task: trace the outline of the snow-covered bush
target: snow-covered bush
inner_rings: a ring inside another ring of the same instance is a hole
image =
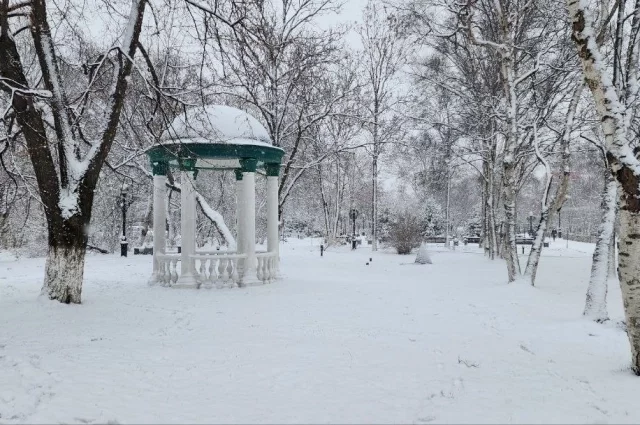
[[[424,237],[442,234],[445,230],[445,214],[440,205],[433,199],[427,199],[425,202],[422,210],[423,212],[421,219],[421,228],[420,232]]]
[[[417,264],[432,264],[432,261],[428,253],[427,247],[426,243],[422,243],[420,246],[415,262]]]
[[[421,224],[419,218],[409,212],[406,211],[398,214],[391,222],[389,228],[389,236],[390,244],[397,250],[398,254],[406,255],[410,253],[412,249],[419,246],[422,238],[421,233]]]
[[[389,208],[383,208],[380,212],[377,222],[378,234],[378,238],[381,242],[386,243],[390,241],[391,236],[391,228],[393,220],[392,214]]]

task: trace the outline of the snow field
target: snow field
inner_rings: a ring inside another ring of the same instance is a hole
[[[536,289],[522,284],[507,285],[504,262],[486,260],[476,247],[460,247],[454,253],[430,246],[433,265],[413,265],[414,256],[398,256],[385,251],[372,254],[366,249],[331,248],[320,258],[317,240],[291,240],[282,247],[282,279],[270,285],[218,290],[182,290],[145,285],[151,269],[150,256],[121,257],[96,255],[88,257],[82,306],[64,306],[38,298],[45,259],[16,259],[0,255],[0,423],[431,423],[638,423],[640,418],[636,395],[640,380],[629,372],[628,338],[616,323],[623,317],[618,287],[610,288],[611,322],[601,326],[581,318],[589,271],[591,245],[557,242],[543,253]]]

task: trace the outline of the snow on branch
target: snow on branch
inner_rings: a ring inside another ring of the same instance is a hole
[[[225,223],[224,219],[220,213],[211,208],[207,202],[201,194],[196,192],[196,199],[201,208],[203,212],[217,227],[229,245],[232,250],[236,248],[236,243],[235,239],[233,235]]]
[[[584,0],[566,0],[573,29],[572,38],[578,47],[578,51],[582,64],[585,79],[593,95],[598,114],[601,118],[607,149],[621,165],[629,167],[635,174],[640,175],[640,162],[633,153],[631,146],[627,139],[627,115],[626,107],[623,103],[607,70],[607,65],[604,59],[597,41],[592,20],[588,11],[588,3]]]
[[[194,187],[197,202],[205,215],[218,229],[232,250],[237,247],[236,240],[226,224],[222,215],[211,207],[204,197]],[[181,191],[181,185],[176,182],[171,183],[167,183],[167,187],[172,190],[179,192]],[[152,174],[143,166],[137,163],[136,164],[138,169],[142,171],[147,177],[152,178]]]
[[[26,7],[30,6],[32,2],[31,0],[25,0],[27,1],[23,1],[17,2],[13,4],[9,4],[7,11],[8,12],[10,13],[20,9]]]
[[[184,0],[189,4],[204,12],[213,16],[217,19],[224,23],[232,28],[239,24],[243,21],[245,17],[243,16],[239,18],[234,22],[232,22],[225,18],[221,16],[218,12],[218,4],[217,0],[213,3],[215,4],[213,9],[193,0]]]

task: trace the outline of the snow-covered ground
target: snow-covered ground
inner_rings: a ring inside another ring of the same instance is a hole
[[[38,298],[43,272],[44,259],[19,259],[0,254],[0,423],[299,423],[349,423],[508,422],[639,423],[640,413],[637,402],[640,380],[629,372],[628,338],[616,323],[623,317],[618,287],[610,289],[610,309],[613,320],[602,326],[581,318],[592,247],[587,244],[556,242],[543,255],[537,288],[507,283],[504,263],[487,261],[475,247],[460,247],[455,253],[432,248],[433,265],[412,265],[413,258],[382,252],[371,255],[368,249],[332,249],[320,258],[317,240],[292,240],[282,247],[282,280],[269,285],[238,289],[186,290],[146,286],[151,266],[150,256],[121,257],[94,255],[88,259],[82,306],[61,305]]]

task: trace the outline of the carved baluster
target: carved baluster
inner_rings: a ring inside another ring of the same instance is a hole
[[[164,286],[171,286],[171,260],[165,258],[164,263],[164,268],[163,266],[164,272]]]
[[[265,256],[263,259],[263,263],[262,270],[263,268],[262,274],[262,278],[263,284],[269,283],[268,282],[268,257]]]
[[[225,258],[221,258],[220,260],[219,267],[219,277],[222,283],[223,288],[227,284],[229,279],[229,275],[227,271],[227,261],[229,261]]]
[[[234,288],[235,287],[235,283],[232,277],[233,275],[233,260],[229,258],[226,261],[226,266],[224,272],[225,280],[230,288]]]
[[[238,258],[234,258],[230,260],[230,264],[232,268],[231,276],[233,283],[239,286],[240,286],[240,282],[238,270]]]
[[[215,269],[214,265],[215,259],[214,257],[209,257],[207,261],[208,261],[208,276],[207,283],[209,288],[211,288],[215,281]]]
[[[256,277],[259,279],[257,280],[262,280],[261,265],[261,257],[257,257],[256,260],[257,260],[256,273]]]
[[[268,268],[269,272],[268,277],[268,283],[272,283],[272,282],[275,277],[275,259],[272,255],[268,260]]]
[[[267,279],[267,266],[266,268],[267,262],[267,257],[263,257],[262,259],[262,263],[261,272],[262,277],[261,279],[263,284],[266,283]]]
[[[223,287],[224,287],[224,282],[223,278],[225,265],[225,260],[222,258],[218,258],[217,261],[217,278],[216,287],[219,289]]]
[[[199,273],[198,280],[200,284],[205,283],[206,279],[206,274],[205,261],[207,260],[202,258],[198,260],[199,262]]]
[[[177,264],[178,260],[176,259],[172,259],[170,265],[171,263],[171,284],[175,284],[176,283],[178,279]]]
[[[165,259],[163,258],[159,258],[160,265],[159,266],[159,279],[161,286],[166,286],[166,280],[167,282],[166,273],[166,268],[167,264]]]
[[[207,289],[211,287],[208,275],[208,271],[207,262],[210,260],[207,258],[202,258],[198,261],[200,261],[200,284]]]

